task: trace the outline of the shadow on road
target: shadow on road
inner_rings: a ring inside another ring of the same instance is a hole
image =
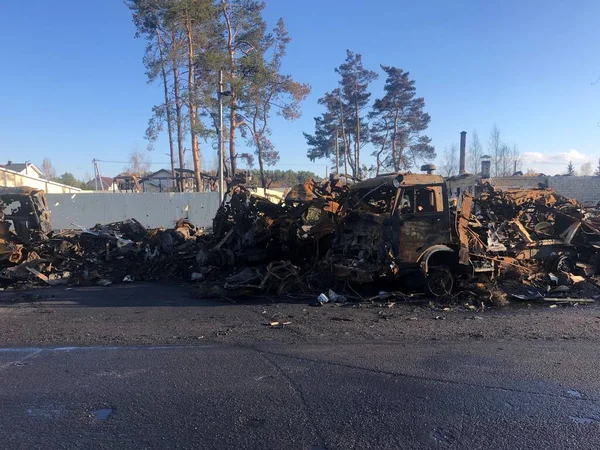
[[[270,296],[240,297],[233,299],[206,298],[201,296],[193,284],[136,282],[127,284],[117,284],[106,287],[95,286],[81,287],[68,287],[60,286],[27,290],[7,291],[0,292],[0,307],[10,305],[19,304],[52,303],[52,306],[65,307],[81,306],[94,307],[203,307],[235,305],[267,305],[284,302],[289,303],[308,304],[312,298],[308,296],[291,296],[282,298]]]

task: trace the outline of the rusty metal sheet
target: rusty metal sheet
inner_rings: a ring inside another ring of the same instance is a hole
[[[444,180],[442,176],[438,175],[402,173],[394,173],[390,174],[386,174],[353,184],[350,188],[350,192],[355,192],[381,188],[385,187],[390,188],[396,188],[394,181],[399,179],[402,186],[421,185],[432,185],[443,184]]]
[[[459,239],[460,248],[459,253],[459,264],[464,265],[468,265],[470,260],[469,255],[469,239],[468,235],[469,219],[471,214],[472,204],[472,197],[464,193],[462,201],[461,209],[458,221],[457,228]]]

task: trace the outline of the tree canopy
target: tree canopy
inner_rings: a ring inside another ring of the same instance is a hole
[[[383,96],[371,102],[370,84],[377,78],[378,74],[364,67],[361,56],[348,50],[345,62],[335,69],[340,78],[337,88],[325,93],[318,101],[325,109],[321,116],[314,118],[315,130],[313,134],[303,133],[308,146],[307,157],[313,161],[320,158],[327,158],[333,161],[338,171],[348,173],[360,178],[369,173],[379,174],[381,170],[406,170],[432,160],[436,157],[435,149],[431,144],[431,139],[423,133],[429,125],[431,118],[424,110],[426,101],[421,97],[417,97],[415,83],[408,72],[396,67],[382,65],[381,68],[386,77]],[[375,166],[370,168],[364,164],[361,155],[363,148],[369,144],[374,148]]]

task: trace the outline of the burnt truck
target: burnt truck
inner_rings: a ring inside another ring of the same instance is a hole
[[[402,286],[424,288],[430,294],[442,296],[450,293],[457,277],[473,277],[479,274],[498,275],[501,267],[513,266],[533,272],[539,268],[552,272],[586,275],[596,274],[600,265],[600,214],[587,211],[576,202],[548,189],[499,190],[490,185],[484,186],[475,198],[465,193],[460,199],[450,199],[443,177],[432,173],[434,165],[422,166],[426,174],[396,173],[384,175],[353,184],[343,205],[336,234],[326,259],[336,279],[364,283],[402,280]]]
[[[429,292],[439,296],[451,291],[459,260],[460,244],[453,229],[447,186],[442,176],[430,173],[436,168],[430,165],[421,167],[427,174],[397,173],[383,175],[351,185],[336,237],[326,258],[338,280],[351,280],[361,283],[368,283],[383,279],[391,281],[409,276],[412,283],[421,281]]]

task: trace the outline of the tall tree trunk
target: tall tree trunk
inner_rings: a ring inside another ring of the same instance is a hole
[[[354,95],[355,103],[355,117],[357,130],[356,128],[355,152],[355,159],[354,157],[356,168],[356,172],[359,178],[361,178],[360,157],[360,142],[361,138],[360,129],[360,120],[359,113],[358,98],[357,94],[358,86],[355,85],[355,97]]]
[[[229,80],[229,87],[231,92],[229,130],[229,150],[230,158],[231,176],[234,177],[237,170],[235,133],[238,125],[236,121],[237,109],[237,98],[234,86],[235,72],[235,50],[233,41],[234,39],[234,32],[227,7],[227,3],[223,0],[221,3],[227,31],[227,49],[229,57],[230,68],[228,72]]]
[[[188,47],[188,105],[190,120],[190,131],[196,186],[196,191],[200,192],[202,188],[200,170],[200,151],[196,133],[197,117],[197,111],[195,101],[194,59],[194,45],[192,31],[191,21],[188,15],[186,22],[186,27]]]
[[[397,173],[400,169],[399,162],[399,156],[397,150],[397,140],[398,128],[399,112],[400,111],[396,110],[394,121],[394,126],[392,138],[392,158],[394,166],[394,169]]]
[[[339,163],[340,156],[339,151],[339,130],[336,126],[335,148],[336,154],[336,174],[339,175],[340,166]]]
[[[263,142],[262,138],[266,129],[257,127],[257,125],[259,118],[259,111],[258,106],[254,111],[252,123],[252,127],[246,126],[250,131],[255,143],[259,166],[259,172],[261,180],[261,184],[263,189],[267,189],[267,185],[264,168],[263,151]]]
[[[176,115],[177,139],[179,162],[179,169],[185,169],[185,153],[184,146],[183,125],[182,102],[180,92],[179,67],[178,66],[178,49],[176,45],[176,35],[175,31],[172,31],[172,57],[173,75],[174,91]],[[181,177],[179,179],[179,189],[182,193],[184,189],[184,183]]]
[[[263,189],[267,189],[267,184],[264,169],[264,165],[262,151],[262,144],[257,144],[257,152],[261,182]]]
[[[386,133],[384,137],[383,141],[381,145],[381,149],[377,152],[376,159],[376,176],[379,176],[382,163],[381,160],[381,156],[386,148],[387,142],[389,135],[389,129],[387,123],[386,125]]]
[[[234,177],[237,171],[236,150],[235,134],[237,126],[236,120],[237,108],[237,99],[235,94],[233,90],[231,90],[230,114],[229,135],[229,151],[231,172],[231,176]],[[230,85],[230,89],[232,89],[231,84]],[[231,76],[235,76],[232,73]]]
[[[345,127],[343,109],[343,107],[340,96],[339,99],[340,121],[340,123],[342,131],[342,137],[344,145],[344,167],[345,173],[347,176],[348,172],[347,168],[348,156],[348,141],[346,132]]]
[[[169,96],[168,81],[165,65],[166,64],[163,51],[163,41],[157,29],[157,36],[161,65],[161,74],[163,82],[165,100],[167,123],[169,146],[170,150],[171,172],[171,176],[175,177],[175,151],[173,135],[173,126],[171,110],[171,104]]]

